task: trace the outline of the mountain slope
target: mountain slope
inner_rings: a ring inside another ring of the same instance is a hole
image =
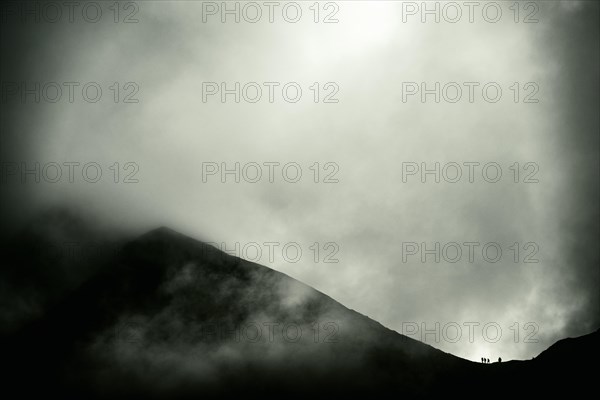
[[[296,394],[399,393],[416,397],[462,392],[467,388],[485,387],[488,383],[511,379],[524,385],[530,370],[544,371],[544,355],[535,360],[537,367],[529,367],[530,362],[486,366],[461,359],[399,334],[344,306],[316,290],[274,270],[229,255],[208,245],[162,227],[125,244],[117,256],[106,261],[98,273],[67,295],[46,314],[3,342],[12,370],[9,380],[23,391],[59,392],[64,395],[112,397],[125,394],[141,394],[160,397],[235,394],[249,391],[269,394],[276,390]]]

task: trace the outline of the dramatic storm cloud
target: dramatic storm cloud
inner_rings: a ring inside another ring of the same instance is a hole
[[[301,3],[302,17],[298,23],[287,22],[278,7],[270,24],[266,6],[259,22],[251,23],[256,11],[247,9],[236,24],[232,14],[221,24],[221,3],[138,1],[139,10],[121,8],[120,21],[134,11],[137,23],[115,23],[107,5],[99,23],[86,22],[76,11],[74,21],[14,23],[2,31],[2,102],[3,184],[11,188],[3,215],[29,215],[52,206],[72,207],[93,216],[102,224],[141,232],[161,224],[197,238],[220,244],[229,251],[288,274],[394,330],[464,358],[531,358],[561,337],[588,333],[599,326],[598,269],[598,79],[599,69],[598,5],[591,2],[538,2],[520,6],[518,16],[508,1],[501,4],[502,17],[494,23],[495,11],[482,2],[469,23],[469,9],[458,1],[463,16],[454,24],[455,11],[441,5],[439,24],[416,3],[349,1],[321,8],[317,24],[309,3]],[[25,105],[7,82],[41,83],[40,103],[25,93]],[[30,170],[39,161],[41,180],[35,185],[33,172],[19,184],[23,161]],[[221,101],[222,81],[228,89],[256,82],[240,92],[239,104],[230,93]],[[295,86],[282,94],[283,86],[292,81],[302,88],[302,98],[296,103],[284,100],[295,95]],[[81,174],[83,164],[98,163],[103,175],[95,184],[96,168],[88,169],[87,181]],[[94,104],[83,97],[93,96],[98,85],[103,97]],[[52,184],[56,171],[50,163],[62,164],[62,177]],[[438,184],[433,173],[421,177],[423,166],[434,171],[438,162]],[[49,82],[62,86],[62,97],[54,103],[55,89]],[[68,100],[68,82],[75,82],[73,103]],[[239,183],[234,173],[222,174],[223,167],[233,171],[239,162]],[[15,175],[8,174],[9,162],[19,163]],[[439,81],[439,92],[422,95],[422,89],[432,90]],[[69,162],[73,167],[74,182],[68,182]],[[267,82],[272,82],[274,99],[271,104]],[[494,102],[497,86],[502,90],[501,100]],[[252,104],[257,89],[263,92],[260,100]],[[329,14],[338,23],[322,23]],[[458,164],[463,175],[454,184]],[[494,182],[498,165],[503,175]],[[262,175],[254,184],[258,164]],[[454,103],[459,87],[463,96]],[[303,176],[295,178],[299,164]]]

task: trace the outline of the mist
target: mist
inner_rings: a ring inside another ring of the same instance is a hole
[[[3,219],[16,226],[46,210],[61,207],[85,215],[104,231],[128,231],[132,236],[162,225],[211,243],[232,254],[283,272],[393,330],[463,358],[531,359],[560,338],[586,334],[599,327],[598,172],[599,5],[593,2],[533,1],[537,8],[521,7],[517,24],[508,3],[501,3],[502,19],[489,23],[477,9],[472,23],[465,14],[455,23],[414,14],[406,3],[344,1],[320,10],[318,24],[309,3],[299,2],[303,18],[291,24],[276,10],[272,24],[265,13],[257,23],[226,16],[226,23],[202,2],[136,2],[138,9],[121,4],[118,24],[107,4],[102,3],[103,18],[93,24],[75,14],[74,22],[19,21],[18,16],[3,14],[9,21],[2,25],[2,153]],[[39,100],[10,84],[24,82],[29,89],[40,83]],[[223,95],[223,81],[227,90],[253,82],[247,91]],[[440,81],[439,94],[423,94],[422,81],[429,91]],[[288,101],[300,86],[303,94],[297,102]],[[251,103],[257,86],[263,91],[259,101]],[[460,100],[452,103],[457,85],[463,91]],[[502,97],[493,102],[495,87],[502,87]],[[73,81],[73,102],[64,83]],[[471,261],[467,243],[477,243]],[[270,103],[268,82],[276,83]],[[475,84],[471,102],[466,83]],[[56,103],[55,85],[63,87]],[[487,243],[494,244],[489,252],[481,252]],[[94,101],[97,86],[103,93]],[[323,23],[327,16],[339,22]]]

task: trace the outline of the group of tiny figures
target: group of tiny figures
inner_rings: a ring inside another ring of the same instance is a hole
[[[481,361],[483,363],[490,363],[490,359],[488,358],[483,358],[482,356]],[[503,361],[502,360],[499,356],[498,361],[499,362]]]

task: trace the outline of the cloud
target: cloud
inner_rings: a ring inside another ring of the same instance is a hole
[[[137,82],[139,104],[68,102],[19,105],[8,101],[2,159],[48,162],[97,162],[103,167],[103,179],[94,185],[84,180],[17,187],[2,205],[11,217],[59,204],[91,214],[103,224],[142,232],[157,225],[166,225],[190,235],[219,243],[299,242],[304,251],[301,263],[290,263],[281,259],[269,264],[399,332],[406,321],[433,323],[496,322],[504,329],[503,339],[494,345],[483,340],[430,343],[447,351],[476,360],[482,350],[509,358],[530,358],[560,337],[586,333],[598,326],[598,150],[598,55],[597,4],[581,2],[539,2],[539,24],[515,24],[507,7],[501,23],[400,23],[400,4],[386,3],[363,12],[368,3],[340,2],[340,24],[299,23],[239,24],[201,23],[201,3],[142,3],[138,24],[107,24],[36,25],[34,29],[19,28],[13,41],[2,40],[3,49],[15,56],[1,65],[8,80],[99,82],[109,97],[111,83]],[[202,103],[202,82],[300,82],[306,102]],[[497,82],[505,89],[500,103],[402,102],[401,89],[405,82]],[[403,242],[455,242],[499,242],[503,249],[503,261],[492,265],[479,257],[476,262],[438,263],[402,262]],[[478,176],[477,182],[422,184],[418,178],[402,183],[402,162],[428,163],[497,162],[503,167],[503,181],[492,185]],[[222,183],[219,175],[202,182],[203,162],[238,163],[295,162],[302,166],[303,180],[291,185],[278,174],[275,181]],[[331,82],[338,84],[340,103],[324,104],[311,101],[310,84]],[[339,264],[314,263],[310,247],[314,242],[339,244]],[[522,96],[527,82],[538,83],[540,103],[513,103],[511,85],[519,81]],[[513,183],[511,167],[517,161],[523,175],[526,162],[537,163],[539,184]],[[511,325],[539,324],[538,343],[515,343]],[[510,246],[517,242],[522,258],[531,248],[522,248],[531,241],[538,245],[539,264],[512,263]],[[325,162],[337,163],[339,183],[323,183]],[[123,184],[126,162],[137,163],[139,183]],[[175,291],[187,282],[187,274],[164,290]],[[290,305],[304,294],[291,287]],[[115,185],[113,163],[119,162],[120,182]],[[314,182],[314,162],[319,162],[319,183]],[[378,26],[371,34],[363,34],[372,23]]]

